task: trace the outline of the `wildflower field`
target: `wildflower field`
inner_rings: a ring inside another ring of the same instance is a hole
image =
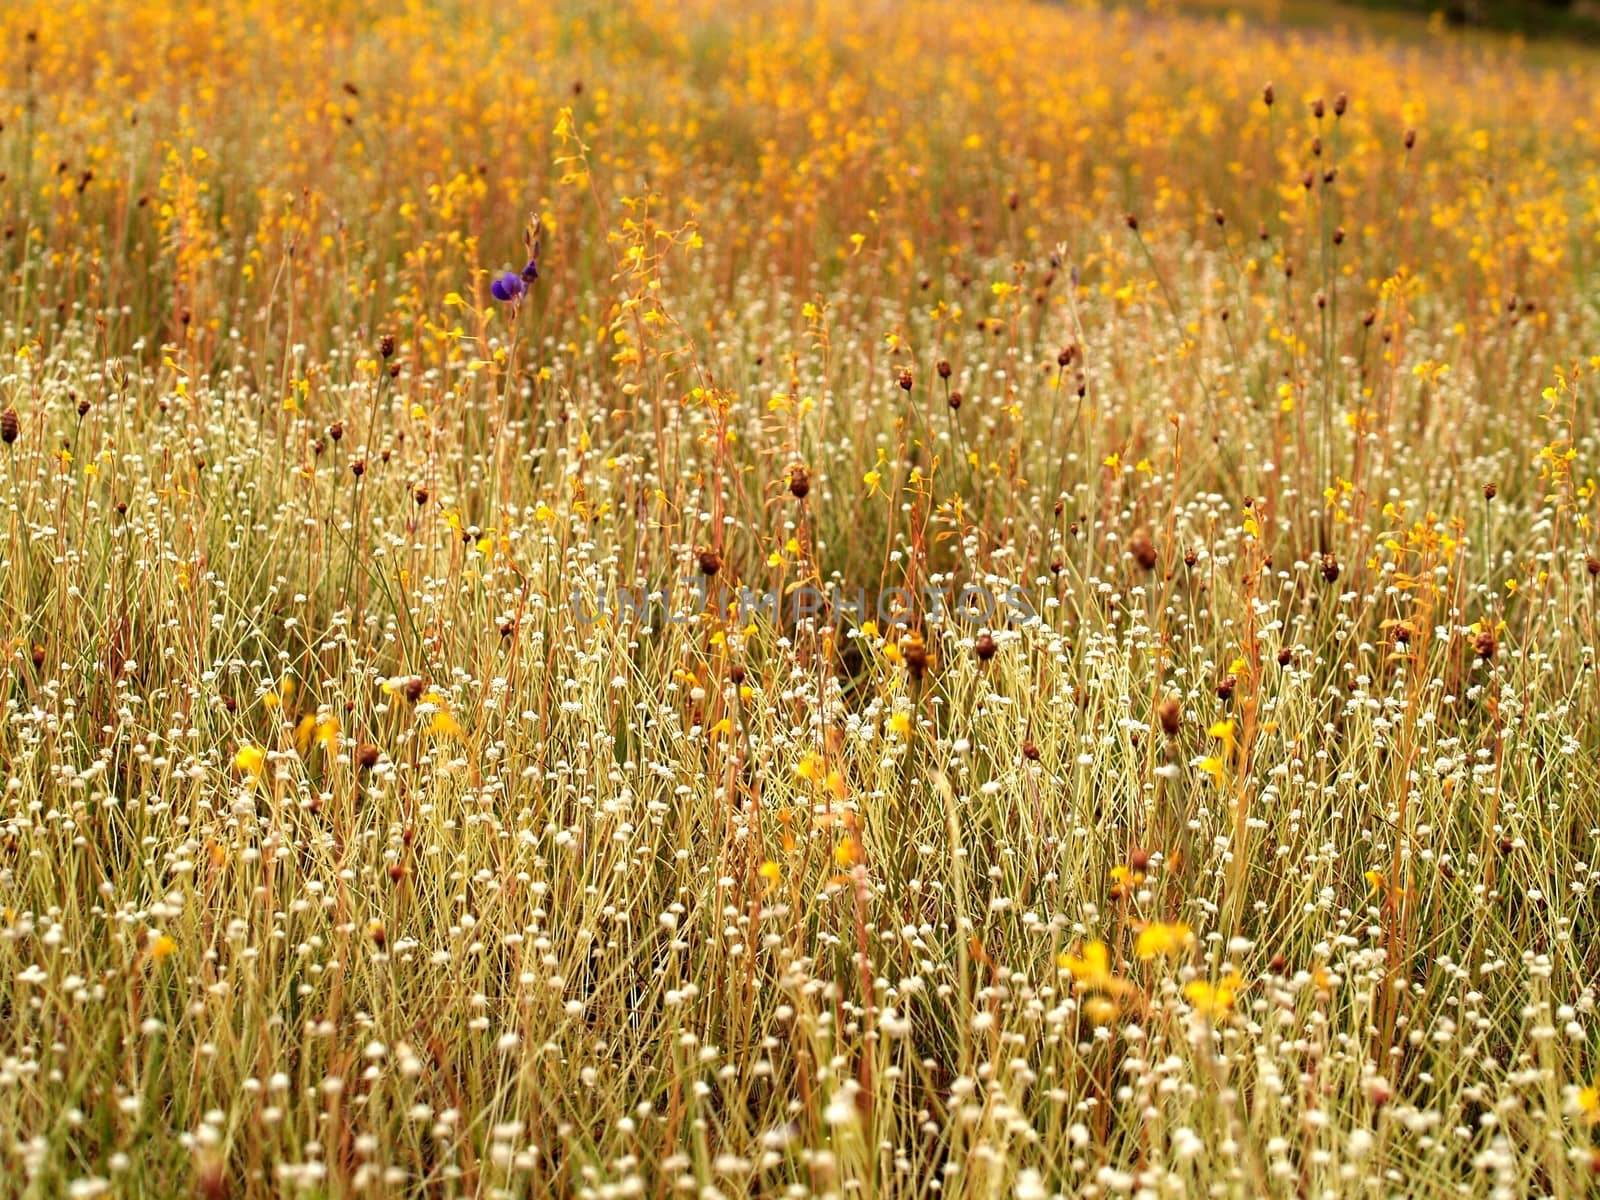
[[[1236,15],[999,1],[222,0],[0,5],[0,774],[0,1197],[1583,1197],[1600,1193],[1600,819],[1599,541],[1600,59],[1592,49],[1454,34],[1437,21],[1398,41]]]

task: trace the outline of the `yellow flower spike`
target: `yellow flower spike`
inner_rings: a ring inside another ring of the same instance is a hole
[[[160,965],[177,950],[177,942],[170,936],[164,933],[157,937],[151,945],[149,951],[150,958],[155,964]]]
[[[768,891],[774,890],[782,881],[782,869],[777,863],[771,860],[767,860],[762,863],[758,869],[758,873],[764,881]]]
[[[1146,962],[1158,957],[1173,957],[1185,950],[1193,941],[1192,929],[1183,922],[1164,923],[1156,922],[1148,925],[1139,933],[1135,945],[1135,956]]]

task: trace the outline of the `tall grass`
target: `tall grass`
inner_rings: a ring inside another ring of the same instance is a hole
[[[1588,1195],[1595,1171],[1597,750],[1594,370],[1600,366],[1600,131],[1593,60],[1547,69],[1488,41],[1410,46],[1072,5],[678,4],[56,4],[1,10],[0,633],[5,648],[0,819],[0,1194],[22,1196],[1310,1195]],[[511,303],[490,289],[534,255],[539,276]]]

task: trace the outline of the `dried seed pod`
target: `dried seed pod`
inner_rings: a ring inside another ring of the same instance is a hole
[[[986,631],[979,635],[974,644],[974,653],[979,660],[986,662],[994,657],[998,648],[996,641],[990,633]]]
[[[14,407],[7,407],[0,415],[0,442],[9,445],[15,443],[20,433],[20,419]]]

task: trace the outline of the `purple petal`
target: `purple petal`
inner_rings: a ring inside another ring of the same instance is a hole
[[[491,293],[496,300],[503,302],[507,302],[512,298],[506,286],[504,280],[497,278],[491,285]]]

